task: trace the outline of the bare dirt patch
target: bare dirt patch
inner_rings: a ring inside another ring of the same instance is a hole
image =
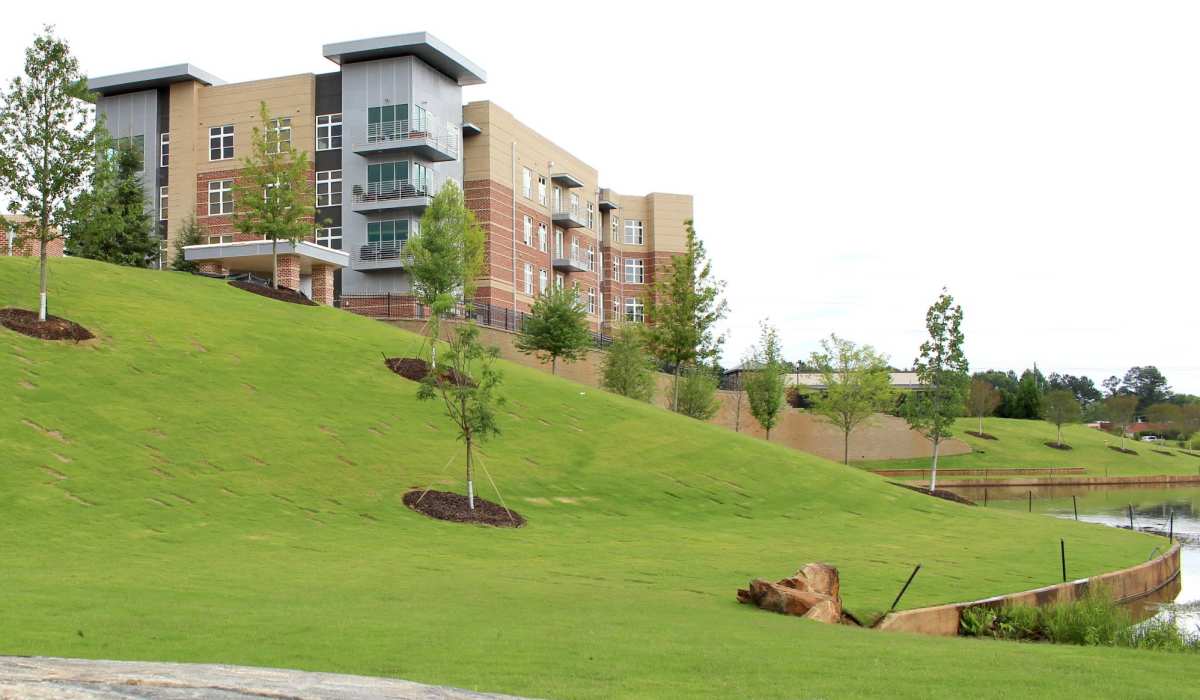
[[[405,358],[384,358],[385,365],[395,373],[409,380],[419,382],[424,380],[430,373],[430,366],[424,359],[407,357]],[[452,368],[442,367],[438,374],[439,380],[461,385],[472,385],[473,383],[469,377],[462,377]]]
[[[999,438],[991,434],[985,432],[969,431],[964,431],[965,434],[970,435],[977,438],[988,440],[999,440]]]
[[[22,423],[29,427],[34,429],[49,437],[50,437],[60,442],[69,444],[70,441],[58,430],[49,429],[40,425],[33,421],[26,419],[22,419]]]
[[[1130,455],[1138,455],[1137,451],[1127,448],[1123,448],[1116,446],[1110,445],[1109,448],[1110,449],[1117,452]]]
[[[475,509],[471,510],[466,496],[450,492],[430,490],[425,492],[414,490],[406,493],[403,498],[404,504],[411,509],[432,518],[447,521],[501,527],[517,528],[526,525],[526,519],[518,513],[485,499],[475,498]]]
[[[895,482],[888,482],[898,486],[919,493],[966,505],[975,506],[975,502],[950,491],[942,489],[936,489],[931,492],[928,488],[924,488]]]
[[[30,337],[46,340],[69,340],[77,342],[93,339],[95,336],[88,330],[75,322],[48,314],[46,322],[38,322],[37,313],[23,309],[9,307],[0,309],[0,324],[9,329]]]
[[[236,280],[228,282],[229,285],[242,290],[272,299],[300,305],[315,306],[319,305],[297,291],[287,288],[276,289],[265,285]]]
[[[1074,449],[1071,446],[1065,443],[1060,444],[1052,441],[1045,441],[1044,445],[1051,448],[1065,451]]]

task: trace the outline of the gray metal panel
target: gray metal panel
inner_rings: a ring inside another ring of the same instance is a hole
[[[144,90],[165,86],[176,82],[197,81],[207,85],[223,85],[225,81],[188,63],[97,77],[89,78],[88,83],[89,90],[105,95]]]
[[[97,103],[98,114],[103,115],[106,128],[113,139],[143,136],[143,163],[142,182],[146,200],[146,209],[153,214],[153,221],[158,222],[157,212],[158,208],[157,184],[159,136],[158,95],[157,90],[152,89],[103,97]]]
[[[486,72],[440,40],[425,31],[405,34],[328,44],[323,47],[324,56],[334,62],[343,65],[357,62],[405,56],[416,56],[456,82],[460,86],[486,83]]]

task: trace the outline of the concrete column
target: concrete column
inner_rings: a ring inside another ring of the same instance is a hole
[[[298,291],[300,286],[300,259],[298,255],[292,254],[279,254],[277,261],[277,276],[276,287],[286,288]]]
[[[334,301],[334,278],[335,266],[313,264],[311,276],[312,292],[312,301],[323,305],[332,306]]]

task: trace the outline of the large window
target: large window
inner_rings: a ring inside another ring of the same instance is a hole
[[[625,298],[625,320],[628,322],[642,323],[644,320],[644,306],[640,299],[633,297]]]
[[[290,118],[278,118],[269,120],[268,127],[268,150],[272,153],[279,153],[283,151],[285,146],[290,146],[292,130]]]
[[[164,133],[160,135],[160,167],[164,168],[169,166],[170,138],[169,133]]]
[[[545,206],[547,203],[547,180],[545,176],[538,176],[538,201],[540,205]]]
[[[333,170],[331,171],[317,171],[315,187],[316,193],[316,207],[322,207],[334,206],[342,204],[342,170]]]
[[[595,230],[596,226],[595,227],[594,206],[590,201],[586,203],[586,222],[589,229]]]
[[[556,227],[555,232],[554,257],[559,258],[563,258],[564,242],[564,229]]]
[[[168,186],[161,186],[159,189],[159,221],[168,221]]]
[[[379,163],[368,165],[368,196],[397,196],[400,191],[402,184],[409,184],[409,171],[410,163],[406,161],[399,161],[395,162]]]
[[[234,210],[233,193],[233,179],[208,181],[208,214],[211,216],[215,215],[232,214]]]
[[[342,250],[342,227],[336,226],[316,229],[316,243],[323,246],[337,250]]]
[[[523,268],[524,276],[523,283],[524,281],[524,293],[527,295],[531,295],[533,291],[533,268],[531,264],[525,263]]]
[[[212,235],[207,237],[207,244],[229,244],[234,242],[234,234],[223,234],[221,235]]]
[[[620,219],[614,214],[610,214],[610,228],[609,243],[614,244],[619,241],[620,225]]]
[[[613,254],[612,261],[611,280],[618,281],[621,277],[621,258],[617,255]]]
[[[368,142],[374,142],[410,138],[414,136],[412,132],[427,133],[428,123],[428,116],[426,111],[419,106],[412,108],[411,121],[409,105],[405,104],[372,107],[368,108]]]
[[[586,250],[586,258],[587,268],[588,272],[596,270],[595,263],[595,251],[593,246],[589,243]]]
[[[532,197],[532,174],[529,168],[522,168],[522,194],[527,199]]]
[[[539,269],[539,293],[543,293],[547,290],[548,286],[548,273],[546,269]]]
[[[399,249],[408,238],[409,220],[385,220],[369,222],[367,226],[367,242],[370,247],[381,249]]]
[[[644,235],[643,222],[640,220],[630,219],[626,219],[624,223],[624,243],[640,245],[644,244]]]
[[[538,247],[540,251],[544,253],[547,252],[547,227],[545,223],[538,223]]]
[[[587,291],[587,313],[593,316],[596,312],[596,289],[590,286]]]
[[[234,125],[224,125],[222,126],[210,127],[210,161],[216,161],[234,158]]]
[[[109,150],[108,155],[111,158],[115,157],[116,153],[121,150],[132,150],[138,157],[137,164],[137,171],[140,172],[144,170],[144,146],[144,135],[136,135],[136,136],[113,138],[113,148]]]
[[[637,258],[626,258],[624,264],[624,281],[627,283],[635,283],[639,284],[644,283],[644,260]]]
[[[526,246],[532,246],[533,226],[533,222],[532,218],[528,216],[523,216],[523,241]]]
[[[342,144],[342,114],[330,114],[328,115],[317,115],[316,120],[316,151],[340,149]]]

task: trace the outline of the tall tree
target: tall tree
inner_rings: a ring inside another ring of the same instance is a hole
[[[656,281],[647,308],[650,323],[646,335],[648,349],[661,362],[673,367],[672,410],[680,411],[680,374],[682,369],[712,360],[718,356],[723,337],[715,332],[715,325],[727,314],[727,305],[722,296],[724,282],[715,279],[703,244],[698,238],[691,219],[684,222],[688,233],[685,251],[672,259],[669,269]]]
[[[198,224],[194,213],[190,213],[181,226],[175,244],[175,253],[172,259],[171,268],[176,271],[187,272],[194,272],[200,268],[196,262],[186,260],[184,248],[188,246],[200,244],[202,237],[202,232]]]
[[[1109,397],[1118,395],[1120,393],[1122,382],[1120,378],[1114,375],[1104,380],[1102,384]]]
[[[466,449],[466,472],[469,508],[474,511],[474,450],[477,444],[501,433],[496,419],[497,409],[504,404],[504,397],[497,395],[501,377],[494,364],[499,352],[496,348],[485,346],[479,341],[479,328],[472,322],[467,322],[456,329],[443,360],[444,372],[431,372],[422,382],[417,397],[422,400],[442,399],[446,415],[453,423]]]
[[[45,321],[47,313],[48,249],[50,243],[63,236],[68,217],[68,204],[83,182],[95,159],[93,110],[86,88],[86,79],[66,42],[56,37],[48,25],[25,52],[24,74],[13,79],[8,88],[0,97],[0,199],[9,199],[8,212],[26,216],[31,220],[32,234],[25,232],[22,237],[33,237],[39,244],[39,321]]]
[[[412,278],[413,296],[430,312],[427,326],[432,364],[436,365],[436,342],[440,335],[440,317],[453,309],[456,294],[466,301],[473,298],[477,279],[481,273],[484,259],[484,233],[473,213],[466,205],[464,193],[453,180],[447,180],[434,197],[422,217],[419,233],[411,236],[405,244],[405,255],[409,257],[407,269]]]
[[[235,226],[240,232],[272,241],[272,286],[278,288],[278,242],[283,241],[295,244],[313,234],[315,225],[315,197],[309,177],[310,166],[307,151],[297,149],[292,143],[290,127],[285,129],[281,122],[285,117],[271,118],[266,102],[260,102],[260,123],[252,129],[250,155],[243,159],[243,168],[235,186]]]
[[[90,188],[78,194],[71,203],[71,219],[66,226],[68,252],[72,255],[127,266],[146,267],[156,259],[159,252],[159,244],[149,212],[142,180],[143,154],[129,145],[110,145],[102,149],[103,153],[97,160]]]
[[[887,408],[895,396],[887,359],[868,345],[859,346],[834,334],[821,342],[822,350],[811,354],[810,363],[821,375],[825,389],[813,402],[812,411],[843,432],[843,462],[848,465],[849,441],[853,431],[870,420],[874,414]]]
[[[989,383],[999,392],[1001,400],[994,414],[999,417],[1008,418],[1017,417],[1016,395],[1019,384],[1019,379],[1015,372],[1011,371],[988,370],[974,373],[973,378],[980,379]]]
[[[517,337],[515,347],[523,353],[535,355],[544,363],[548,358],[552,367],[552,374],[556,374],[557,362],[559,358],[569,361],[574,361],[584,357],[593,344],[592,336],[587,326],[586,309],[576,290],[555,285],[538,296]]]
[[[904,405],[904,415],[909,425],[926,436],[933,444],[930,486],[931,493],[936,490],[936,473],[941,441],[950,436],[954,420],[962,413],[968,380],[968,363],[963,352],[964,337],[961,328],[963,314],[961,306],[955,304],[952,296],[944,288],[937,301],[927,310],[926,327],[929,337],[921,346],[914,368],[922,388],[909,395]]]
[[[1104,413],[1108,421],[1120,431],[1121,443],[1121,449],[1125,449],[1125,438],[1129,427],[1136,417],[1137,409],[1137,397],[1129,394],[1117,394],[1106,399],[1104,403]]]
[[[605,389],[637,400],[649,402],[653,398],[655,387],[654,367],[653,360],[645,350],[638,327],[631,324],[623,324],[618,328],[612,343],[604,354],[601,367],[601,383]]]
[[[971,380],[967,397],[967,407],[970,415],[978,418],[978,433],[983,436],[983,418],[990,415],[1001,405],[1002,398],[1000,392],[990,383],[981,378],[977,377]]]
[[[1021,376],[1015,397],[1014,413],[1012,417],[1035,420],[1041,417],[1043,396],[1042,384],[1039,373],[1035,370],[1025,370]]]
[[[1171,396],[1171,389],[1165,377],[1155,366],[1136,366],[1127,371],[1122,382],[1122,391],[1138,397],[1137,410],[1144,411],[1153,404],[1166,402]]]
[[[762,321],[760,325],[760,342],[752,352],[753,369],[748,374],[744,382],[751,413],[763,428],[769,442],[771,430],[778,422],[783,410],[785,394],[784,370],[781,346],[776,328],[770,325],[768,321]]]
[[[1081,415],[1081,407],[1073,392],[1066,389],[1056,389],[1047,393],[1042,404],[1042,417],[1048,422],[1056,426],[1057,430],[1057,446],[1063,447],[1062,434],[1062,425],[1079,422]]]
[[[708,420],[716,414],[720,406],[716,394],[718,383],[715,370],[711,365],[703,364],[689,367],[681,376],[676,400],[678,413],[700,420]]]
[[[1076,376],[1068,374],[1052,373],[1048,379],[1048,385],[1050,389],[1066,389],[1072,392],[1083,409],[1088,409],[1095,403],[1103,399],[1103,395],[1088,376]]]

